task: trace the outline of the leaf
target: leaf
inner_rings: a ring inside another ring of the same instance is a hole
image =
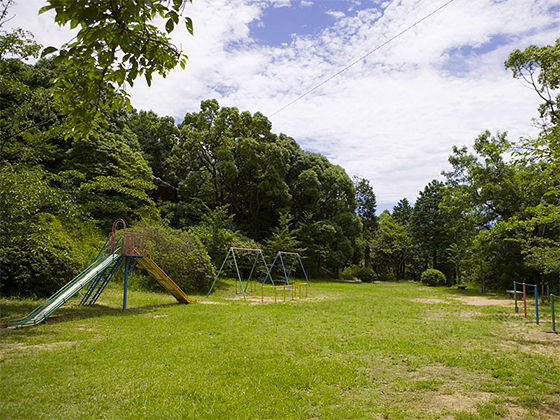
[[[193,23],[191,18],[187,17],[185,19],[185,24],[188,31],[191,35],[194,35],[193,27]]]
[[[48,5],[41,7],[38,14],[41,14],[46,12],[55,8],[55,6],[51,4],[52,5]]]
[[[52,46],[50,46],[43,49],[41,54],[41,58],[44,58],[46,55],[51,54],[56,51],[58,51],[58,49]]]
[[[166,25],[166,29],[168,33],[171,33],[173,30],[175,25],[173,21],[173,18],[171,18],[167,21]]]

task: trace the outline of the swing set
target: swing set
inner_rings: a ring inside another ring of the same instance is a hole
[[[272,265],[268,267],[263,253],[261,249],[238,248],[231,247],[228,252],[214,281],[207,295],[210,295],[231,254],[233,260],[237,276],[238,282],[236,282],[236,294],[237,292],[237,284],[239,284],[243,298],[247,302],[246,293],[250,285],[254,286],[251,280],[257,266],[257,263],[260,258],[265,269],[266,275],[261,285],[261,294],[264,294],[264,288],[270,288],[274,289],[275,297],[275,303],[279,287],[284,290],[284,302],[285,300],[285,288],[292,292],[292,298],[294,298],[294,292],[291,287],[299,288],[299,294],[301,298],[301,287],[306,285],[306,297],[307,295],[307,288],[310,284],[299,253],[278,251],[273,261]],[[238,262],[238,257],[243,253],[254,253],[255,257],[251,271],[248,278],[245,282],[242,278]],[[298,261],[307,283],[293,283],[291,286],[289,280],[292,273]],[[281,285],[275,285],[272,275],[272,271],[277,262],[281,265],[285,284]],[[286,271],[286,265],[283,257],[292,258],[290,269]],[[271,286],[264,285],[270,277]],[[252,287],[250,291],[255,291]]]
[[[251,283],[250,282],[256,267],[260,256],[268,277],[268,267],[263,253],[261,249],[240,248],[230,247],[224,260],[207,295],[209,296],[218,278],[224,269],[226,263],[231,255],[233,260],[241,292],[245,301],[246,301],[246,296],[245,292]],[[237,261],[236,250],[239,256],[249,253],[254,253],[255,257],[251,271],[244,285],[238,263]],[[237,282],[236,284],[236,294],[237,292]]]

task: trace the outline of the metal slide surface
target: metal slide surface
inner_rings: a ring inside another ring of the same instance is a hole
[[[35,325],[42,322],[76,294],[84,287],[97,277],[114,262],[121,258],[120,249],[116,252],[98,260],[91,265],[38,307],[25,317],[8,321],[8,327],[21,327]]]
[[[138,259],[138,264],[143,268],[171,294],[181,303],[194,303],[195,300],[187,296],[184,292],[162,269],[149,257],[142,257]]]

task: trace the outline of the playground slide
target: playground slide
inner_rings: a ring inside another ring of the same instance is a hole
[[[76,294],[115,262],[122,256],[119,250],[97,260],[47,300],[25,317],[8,321],[8,327],[21,327],[35,325],[42,322],[58,309],[66,302]]]
[[[194,299],[188,297],[180,287],[157,265],[149,256],[139,258],[137,263],[143,268],[171,294],[181,303],[195,303]]]

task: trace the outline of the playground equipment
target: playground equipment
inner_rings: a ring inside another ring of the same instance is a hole
[[[283,290],[283,302],[287,301],[286,300],[286,288],[291,289],[287,283],[283,285],[263,285],[261,288],[261,303],[264,303],[264,293],[265,289],[272,289],[274,293],[275,303],[277,303],[277,299],[279,290]],[[305,287],[305,297],[307,297],[307,292],[308,292],[307,288],[308,284],[303,282],[299,283],[293,283],[291,290],[292,296],[292,300],[297,296],[299,290],[299,298],[302,299],[302,287]]]
[[[151,258],[146,248],[147,236],[144,231],[136,232],[134,227],[127,232],[125,223],[121,218],[113,222],[113,227],[108,239],[92,264],[45,301],[38,307],[26,316],[8,321],[8,327],[20,327],[36,325],[44,321],[70,299],[86,287],[80,305],[93,305],[105,289],[107,284],[119,267],[124,263],[123,311],[126,311],[128,280],[128,276],[137,263],[151,275],[170,293],[181,303],[190,303],[195,302],[185,294],[163,271]],[[116,228],[121,223],[123,228],[123,235],[117,239]]]
[[[539,319],[538,296],[538,290],[536,284],[529,284],[513,281],[513,293],[515,301],[515,313],[519,313],[518,301],[517,292],[517,286],[518,284],[522,285],[523,298],[524,310],[524,315],[527,319],[527,286],[534,288],[534,294],[536,315],[536,324],[539,325]]]
[[[557,295],[550,294],[551,315],[552,321],[552,329],[556,334],[556,326],[555,309],[554,304],[555,306],[555,298],[556,298],[560,299],[560,296],[555,296]]]
[[[208,296],[210,295],[217,280],[223,270],[228,259],[231,255],[233,259],[236,271],[237,276],[243,297],[246,302],[246,296],[245,292],[250,283],[251,278],[255,270],[259,256],[261,257],[265,270],[268,276],[268,267],[265,260],[264,255],[261,249],[254,249],[244,248],[230,247],[226,256],[215,278],[207,295]],[[245,285],[244,285],[239,268],[237,261],[236,255],[236,251],[239,253],[255,253],[255,257],[251,271]]]
[[[279,260],[282,266],[285,281],[288,287],[288,290],[291,290],[289,280],[289,278],[293,270],[295,264],[299,261],[301,268],[306,280],[308,287],[310,284],[306,273],[299,253],[278,251],[278,252],[274,259],[262,284],[263,287],[269,277],[273,286],[274,284],[272,277],[272,271],[275,264]],[[286,268],[283,256],[287,256],[292,256],[292,263],[288,272],[286,272]]]

